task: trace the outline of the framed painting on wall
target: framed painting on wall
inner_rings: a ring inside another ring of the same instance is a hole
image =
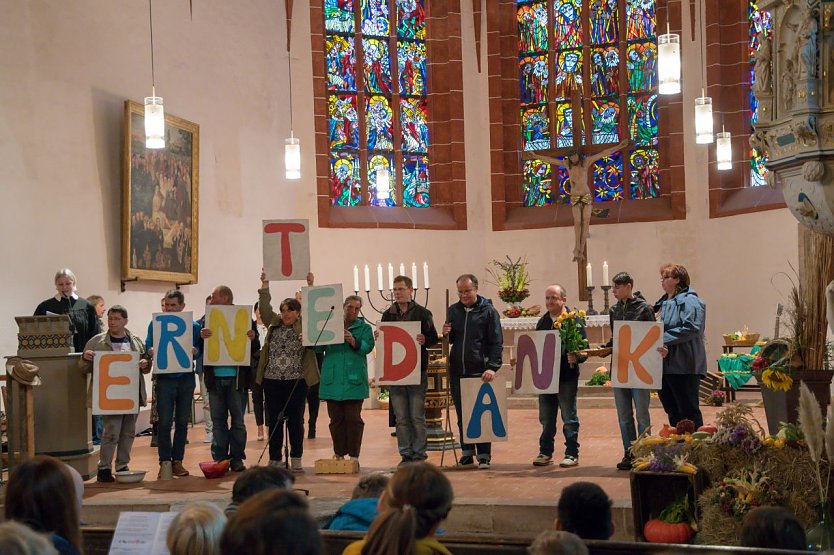
[[[161,149],[147,149],[145,145],[144,116],[144,105],[127,99],[125,106],[122,231],[122,281],[155,280],[181,284],[195,284],[198,278],[198,227],[199,125],[165,113],[165,147]]]

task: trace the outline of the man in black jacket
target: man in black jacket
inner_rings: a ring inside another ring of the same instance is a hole
[[[456,280],[456,284],[460,301],[449,307],[443,333],[448,336],[451,347],[449,366],[450,373],[449,380],[458,420],[462,456],[458,464],[462,466],[474,464],[476,456],[479,468],[488,469],[491,461],[491,443],[466,444],[464,441],[460,381],[463,377],[480,377],[485,383],[493,380],[502,363],[503,336],[500,321],[500,316],[489,300],[478,295],[478,278],[471,274],[463,274]]]
[[[212,366],[206,364],[205,357],[203,369],[210,400],[213,434],[213,441],[211,446],[212,458],[216,461],[231,459],[230,469],[235,472],[241,472],[246,469],[243,461],[245,457],[246,433],[244,414],[247,403],[248,390],[252,377],[252,368],[257,368],[260,349],[256,322],[252,319],[251,328],[246,334],[250,341],[251,358],[249,366]],[[233,293],[229,287],[221,285],[212,290],[210,305],[233,305]],[[205,346],[205,340],[212,336],[212,331],[203,319],[201,334]]]
[[[395,278],[393,284],[394,303],[382,315],[382,322],[409,321],[419,321],[421,330],[416,339],[421,346],[421,384],[414,385],[389,386],[390,404],[396,418],[396,434],[399,451],[402,458],[401,463],[426,460],[427,434],[425,419],[425,400],[427,384],[428,348],[438,343],[438,336],[430,311],[412,300],[414,290],[411,278],[400,275]]]
[[[630,470],[632,466],[632,459],[629,449],[631,443],[651,425],[649,412],[650,394],[649,389],[625,388],[613,388],[620,431],[624,449],[624,458],[615,466],[620,470]],[[648,304],[639,292],[633,292],[633,279],[627,272],[620,272],[614,276],[612,291],[617,303],[609,309],[610,326],[613,334],[615,320],[628,321],[655,321],[653,308]],[[637,426],[635,427],[632,403],[636,414]],[[606,346],[613,346],[613,338]]]
[[[579,375],[579,365],[587,358],[566,352],[563,342],[561,352],[559,386],[559,394],[539,394],[539,417],[542,428],[539,443],[539,454],[533,461],[533,466],[546,466],[552,463],[552,458],[555,447],[557,413],[561,411],[563,425],[562,429],[565,437],[565,455],[559,466],[564,468],[578,466],[579,444],[578,440],[579,424],[576,401]],[[560,285],[552,285],[545,290],[545,303],[548,311],[539,320],[536,327],[538,331],[554,329],[554,323],[563,312],[567,312],[567,296],[564,288]],[[587,338],[584,326],[580,326],[580,333]]]

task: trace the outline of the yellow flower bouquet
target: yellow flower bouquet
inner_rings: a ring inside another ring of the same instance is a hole
[[[589,344],[586,338],[581,333],[580,328],[584,326],[586,313],[584,310],[563,311],[554,322],[553,328],[559,330],[564,352],[569,353],[575,353],[587,348]]]

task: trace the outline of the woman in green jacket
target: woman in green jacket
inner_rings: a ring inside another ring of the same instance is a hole
[[[334,458],[342,459],[348,456],[353,460],[358,460],[361,447],[364,423],[361,417],[362,402],[369,396],[368,370],[366,357],[373,349],[375,344],[371,327],[359,314],[362,306],[362,298],[352,294],[346,298],[344,304],[344,342],[340,344],[321,346],[316,349],[325,353],[319,393],[320,399],[326,400],[330,422],[329,426],[334,448]]]

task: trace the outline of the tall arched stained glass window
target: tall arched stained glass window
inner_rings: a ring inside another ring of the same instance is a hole
[[[748,9],[749,31],[749,71],[751,87],[749,93],[750,113],[750,121],[751,125],[757,122],[758,116],[758,103],[753,93],[755,55],[761,40],[766,37],[772,39],[772,21],[770,13],[759,9],[757,0],[749,0]],[[765,166],[767,158],[755,148],[750,148],[750,186],[757,186],[766,185],[767,170]]]
[[[332,206],[354,206],[358,205],[420,207],[430,207],[429,142],[427,104],[427,64],[425,0],[324,0],[325,60],[327,74],[330,175],[330,201]],[[377,184],[389,184],[379,190]]]
[[[648,199],[660,196],[658,135],[656,0],[517,0],[520,119],[521,127],[523,201],[525,206],[543,206],[553,203],[569,203],[570,186],[566,167],[536,158],[537,151],[550,160],[561,160],[567,154],[577,149],[586,155],[605,149],[627,137],[632,141],[627,150],[618,152],[597,162],[592,171],[595,202]]]

